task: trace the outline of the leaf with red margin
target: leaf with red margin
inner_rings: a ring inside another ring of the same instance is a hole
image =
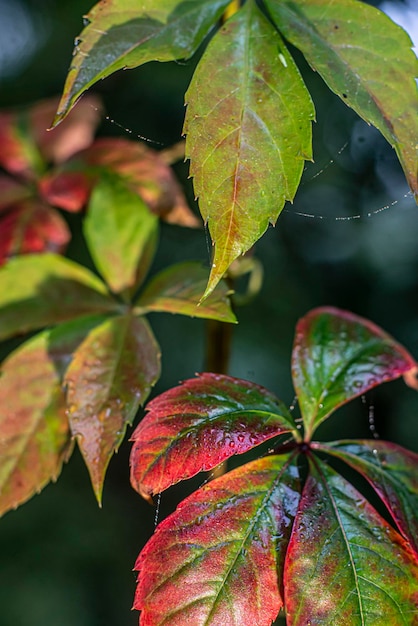
[[[275,618],[282,605],[281,583],[283,562],[292,524],[300,498],[299,475],[297,467],[288,456],[269,456],[249,463],[209,483],[181,503],[175,512],[162,522],[137,559],[134,569],[139,570],[138,586],[134,604],[135,609],[141,610],[140,625],[157,626],[182,626],[189,624],[195,626],[269,626]]]
[[[362,474],[383,501],[399,530],[408,541],[418,557],[418,455],[396,444],[379,440],[342,440],[325,444],[313,443],[312,448],[323,451],[340,459]]]
[[[309,474],[305,484],[287,552],[284,575],[286,622],[289,626],[328,624],[335,626],[378,626],[415,624],[418,616],[417,608],[418,592],[418,561],[407,543],[376,511],[355,488],[328,466],[316,459],[311,461]]]
[[[35,199],[27,199],[13,205],[2,214],[0,221],[0,265],[5,263],[8,258],[22,254],[46,252],[62,252],[70,237],[70,232],[66,223],[56,210]]]
[[[144,498],[149,499],[152,494],[159,493],[181,480],[189,478],[201,471],[210,470],[226,459],[236,454],[241,454],[271,438],[297,429],[285,406],[271,393],[262,387],[250,382],[219,374],[203,373],[196,378],[187,380],[180,385],[167,391],[154,399],[147,406],[147,414],[136,429],[132,437],[134,444],[131,453],[131,484]]]
[[[120,310],[120,305],[109,296],[105,285],[92,272],[72,261],[51,253],[39,255],[28,255],[11,259],[0,271],[0,339],[2,339],[50,325],[76,318],[101,312],[105,313]]]
[[[172,266],[159,273],[150,280],[135,304],[138,309],[147,312],[154,311],[176,313],[196,317],[234,323],[238,322],[232,310],[228,296],[231,292],[225,282],[221,281],[210,295],[201,304],[200,302],[206,286],[208,273],[199,263],[189,262],[183,262]]]
[[[100,505],[104,478],[111,456],[119,447],[124,437],[127,425],[131,424],[139,406],[144,403],[160,374],[160,353],[158,345],[146,320],[125,315],[108,319],[93,329],[74,353],[73,359],[66,372],[64,380],[67,387],[68,416],[72,433],[76,438],[89,471],[94,491]]]
[[[304,423],[306,439],[310,439],[314,431],[335,409],[376,386],[395,379],[416,366],[416,362],[406,349],[375,324],[350,312],[330,307],[321,307],[311,311],[304,317],[298,321],[292,355],[292,376]]]

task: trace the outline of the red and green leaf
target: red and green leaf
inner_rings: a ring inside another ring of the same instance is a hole
[[[12,259],[0,271],[0,340],[5,338],[86,315],[102,312],[116,311],[120,305],[109,297],[105,286],[95,275],[85,268],[67,259],[50,253],[40,255],[28,255]]]
[[[89,197],[92,184],[92,180],[88,172],[68,170],[61,168],[49,173],[41,178],[38,184],[38,189],[40,194],[46,202],[54,206],[73,213],[81,211],[86,205]]]
[[[147,406],[148,413],[135,430],[132,439],[134,443],[131,454],[131,484],[145,498],[162,491],[181,480],[189,478],[201,471],[208,471],[235,454],[241,454],[271,438],[296,429],[291,417],[286,408],[272,393],[253,383],[223,375],[204,373],[194,379],[190,379],[155,398]]]
[[[413,45],[408,35],[385,14],[368,4],[354,0],[340,0],[334,3],[327,0],[264,0],[278,28],[288,40],[302,52],[310,64],[322,77],[329,87],[364,119],[379,129],[390,144],[395,148],[411,188],[418,198],[418,92],[415,79],[418,75],[418,60],[411,49]]]
[[[286,546],[299,500],[299,479],[297,467],[289,463],[289,457],[270,456],[250,463],[211,482],[183,501],[174,513],[158,526],[154,535],[139,556],[134,569],[139,570],[138,587],[133,607],[141,611],[140,624],[158,626],[169,623],[173,626],[192,624],[196,626],[236,626],[269,626],[282,606],[282,597],[280,580]]]
[[[418,506],[418,455],[396,444],[379,440],[348,440],[322,444],[313,444],[315,448],[339,458],[359,472],[369,482],[386,506],[399,530],[410,543],[418,556],[418,520],[417,516]]]
[[[170,61],[189,58],[196,50],[211,28],[217,21],[230,0],[145,0],[138,4],[137,0],[100,0],[84,18],[87,24],[76,40],[72,64],[69,70],[63,94],[56,116],[55,123],[60,122],[83,93],[98,81],[121,69],[137,67],[150,61]]]
[[[72,433],[76,438],[88,468],[96,497],[100,504],[104,478],[110,459],[123,440],[127,425],[132,423],[139,406],[144,403],[160,374],[160,354],[158,345],[146,321],[127,315],[108,319],[91,331],[75,352],[64,378],[67,389],[68,414]]]
[[[338,407],[378,385],[395,379],[417,366],[416,362],[406,349],[375,324],[350,312],[328,307],[324,307],[313,310],[300,320],[297,325],[292,357],[292,376],[302,415],[307,438],[311,437],[315,429]]]
[[[299,626],[303,624],[332,624],[336,626],[363,626],[367,624],[378,626],[412,624],[416,622],[418,591],[418,561],[406,542],[375,510],[354,487],[325,464],[317,460],[310,462],[310,469],[294,524],[286,558],[284,576],[286,623],[290,626]]]
[[[149,312],[154,311],[176,313],[195,317],[220,320],[226,322],[236,322],[236,318],[232,310],[228,296],[231,293],[225,282],[219,283],[214,291],[202,302],[201,301],[207,282],[207,272],[200,264],[192,262],[184,262],[167,268],[150,280],[135,304],[139,311]]]
[[[210,293],[234,259],[247,251],[277,218],[286,200],[293,200],[304,168],[304,159],[312,159],[311,142],[311,122],[314,117],[313,105],[296,66],[281,37],[260,11],[253,0],[249,0],[215,35],[209,44],[196,70],[186,96],[187,108],[184,130],[186,134],[186,154],[190,159],[195,191],[203,218],[208,224],[215,250],[211,274],[206,294]]]

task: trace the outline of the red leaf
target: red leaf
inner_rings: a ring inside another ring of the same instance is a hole
[[[79,212],[86,204],[90,195],[91,181],[87,174],[81,172],[71,171],[63,171],[59,172],[54,172],[42,178],[38,184],[39,192],[48,203],[70,212]]]
[[[0,213],[10,208],[11,205],[25,198],[30,194],[30,190],[26,187],[8,176],[0,174]]]
[[[296,465],[290,465],[289,457],[271,456],[256,460],[209,483],[181,503],[175,512],[158,526],[154,535],[138,557],[135,568],[140,571],[134,607],[141,611],[140,626],[186,626],[269,626],[282,606],[280,587],[283,560],[292,523],[299,501],[299,479]]]
[[[201,471],[209,470],[234,454],[241,454],[269,439],[296,428],[285,406],[270,392],[254,383],[218,374],[204,373],[197,378],[187,380],[179,386],[171,389],[151,401],[147,407],[148,413],[136,429],[132,437],[134,444],[131,454],[131,484],[145,498],[162,491],[181,480],[191,477]]]

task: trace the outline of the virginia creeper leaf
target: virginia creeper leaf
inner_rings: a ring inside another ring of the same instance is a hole
[[[123,440],[127,425],[131,424],[139,406],[144,403],[160,374],[160,354],[158,345],[146,321],[126,315],[108,319],[92,330],[75,352],[72,361],[65,374],[65,382],[67,389],[68,414],[72,433],[76,437],[90,474],[94,491],[100,505],[104,478],[111,457]]]
[[[315,429],[338,407],[381,383],[396,379],[412,368],[416,367],[416,362],[406,349],[375,324],[352,313],[330,307],[323,307],[312,310],[297,323],[292,358],[292,376],[302,415],[307,438],[310,438]]]
[[[67,171],[60,168],[42,177],[38,184],[39,191],[42,197],[50,204],[70,212],[79,212],[86,204],[90,194],[91,181],[89,180],[88,173],[73,171]]]
[[[234,259],[248,250],[266,230],[269,224],[275,222],[286,200],[293,200],[304,168],[304,159],[311,159],[311,121],[314,117],[314,107],[297,68],[282,39],[258,8],[253,0],[249,0],[213,37],[196,70],[186,96],[187,109],[184,130],[186,134],[186,154],[191,160],[190,168],[202,216],[208,224],[215,250],[212,269],[206,294],[210,293]]]
[[[84,18],[87,24],[76,40],[73,58],[55,120],[55,124],[59,123],[86,89],[119,69],[133,68],[151,61],[170,61],[191,57],[212,26],[218,19],[230,0],[144,0],[139,4],[137,0],[101,0]]]
[[[87,216],[84,221],[84,233],[92,256],[97,267],[113,292],[120,292],[134,285],[142,253],[149,239],[155,237],[155,232],[158,227],[158,219],[150,211],[143,201],[135,192],[131,191],[119,177],[109,175],[100,177],[93,191],[90,199]]]
[[[418,455],[396,444],[379,440],[358,440],[352,441],[348,440],[322,444],[313,444],[316,448],[335,456],[344,461],[363,475],[375,490],[386,506],[399,530],[410,543],[412,548],[418,556],[418,520],[417,516],[418,506]]]
[[[3,362],[0,372],[0,515],[24,502],[50,482],[58,477],[63,463],[70,455],[72,448],[65,408],[65,399],[61,387],[59,375],[54,363],[54,351],[63,349],[57,342],[53,347],[49,342],[50,332],[43,332],[22,345]]]
[[[141,610],[140,625],[201,626],[266,626],[271,624],[282,605],[279,581],[287,542],[299,499],[299,479],[297,466],[289,464],[289,457],[270,456],[247,464],[209,483],[181,503],[175,512],[159,524],[154,535],[138,557],[134,568],[139,571],[138,586],[133,608]]]
[[[236,322],[236,318],[231,309],[228,297],[230,292],[225,282],[219,283],[214,291],[201,304],[200,301],[207,282],[207,272],[200,264],[191,262],[184,262],[172,266],[164,270],[151,279],[136,303],[139,309],[144,309],[145,312],[150,311],[168,312],[209,319],[215,319],[226,322]]]
[[[105,285],[87,269],[69,260],[54,254],[48,253],[41,255],[28,255],[12,259],[0,271],[0,339],[85,315],[115,310],[120,306],[108,297]]]
[[[418,588],[418,562],[405,540],[385,521],[354,487],[329,467],[318,460],[310,464],[310,472],[304,487],[286,557],[284,577],[286,615],[288,626],[300,626],[304,624],[330,624],[337,626],[402,626],[416,624]]]
[[[365,120],[378,128],[390,144],[395,148],[411,188],[418,199],[418,92],[414,78],[418,76],[418,61],[411,48],[413,44],[405,31],[379,10],[365,3],[354,0],[340,0],[334,3],[327,0],[266,0],[266,4],[275,22],[285,37],[303,53],[313,69],[317,70],[330,88]]]
[[[13,178],[3,174],[0,174],[0,215],[12,205],[28,197],[31,193],[29,189]]]
[[[271,438],[296,428],[286,408],[272,393],[253,383],[219,374],[203,373],[196,378],[188,380],[153,399],[147,406],[148,413],[138,426],[132,437],[134,444],[131,454],[131,484],[145,498],[162,491],[181,480],[188,478],[204,470],[210,470],[223,461],[235,454],[241,454]]]

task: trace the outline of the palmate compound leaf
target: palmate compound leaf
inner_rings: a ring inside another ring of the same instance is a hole
[[[230,0],[144,0],[140,3],[136,0],[100,0],[85,17],[86,26],[76,40],[72,61],[54,123],[59,123],[87,89],[99,80],[108,76],[117,70],[136,67],[151,61],[170,61],[189,58],[196,50],[213,25],[217,22]]]
[[[271,438],[296,429],[291,416],[285,406],[270,392],[254,383],[219,374],[203,373],[196,378],[187,380],[152,400],[147,407],[148,413],[138,426],[132,437],[134,444],[131,454],[131,484],[144,497],[149,499],[151,495],[159,493],[181,480],[188,478],[204,470],[210,470],[230,456],[243,453]]]
[[[355,0],[339,0],[335,3],[328,0],[264,0],[269,12],[279,29],[287,39],[302,52],[310,64],[322,77],[327,84],[345,103],[356,111],[364,120],[378,128],[390,144],[395,148],[411,188],[418,199],[418,92],[415,79],[418,75],[418,61],[411,48],[413,44],[407,34],[383,13],[366,3]]]
[[[312,159],[311,140],[311,122],[314,117],[314,107],[298,70],[281,37],[252,0],[248,1],[215,35],[209,44],[196,70],[186,96],[187,109],[184,130],[186,134],[186,155],[191,160],[190,171],[194,179],[194,187],[202,216],[208,224],[215,250],[212,268],[206,295],[213,289],[233,260],[248,250],[266,230],[269,224],[275,222],[286,200],[293,200],[304,168],[304,159]]]
[[[100,505],[104,478],[110,459],[123,440],[127,425],[131,424],[139,406],[144,403],[160,374],[160,354],[159,347],[145,319],[128,315],[112,317],[93,329],[74,353],[72,361],[67,370],[64,379],[67,389],[68,416],[72,433],[76,438],[89,471],[95,494]]]
[[[376,511],[352,485],[325,464],[316,459],[311,460],[309,474],[305,484],[286,556],[284,578],[286,621],[288,626],[327,624],[338,626],[410,626],[418,623],[418,561],[407,543]]]
[[[408,541],[418,557],[418,455],[394,443],[378,440],[343,440],[325,444],[313,443],[312,447],[332,455],[342,460],[360,473],[369,482],[386,506],[400,532]]]
[[[375,324],[350,312],[330,307],[321,307],[311,311],[304,317],[300,319],[297,325],[292,355],[292,377],[303,419],[306,440],[310,439],[315,429],[338,407],[378,385],[395,379],[416,367],[416,362],[406,349]]]
[[[139,575],[134,607],[141,611],[140,626],[184,626],[188,624],[195,626],[270,626],[282,605],[282,571],[287,544],[300,496],[298,468],[288,455],[265,457],[247,464],[209,483],[190,496],[179,505],[176,511],[162,522],[139,556],[135,565]]]
[[[196,317],[234,323],[237,321],[230,304],[228,296],[231,292],[225,282],[221,281],[210,295],[204,301],[200,302],[207,283],[207,271],[199,263],[191,262],[183,262],[172,266],[164,270],[151,279],[136,302],[136,310],[143,312],[165,312],[176,313]]]
[[[0,269],[0,339],[87,315],[116,311],[120,305],[109,297],[106,287],[92,272],[72,261],[51,253],[39,255],[28,255],[11,259],[6,266]]]

